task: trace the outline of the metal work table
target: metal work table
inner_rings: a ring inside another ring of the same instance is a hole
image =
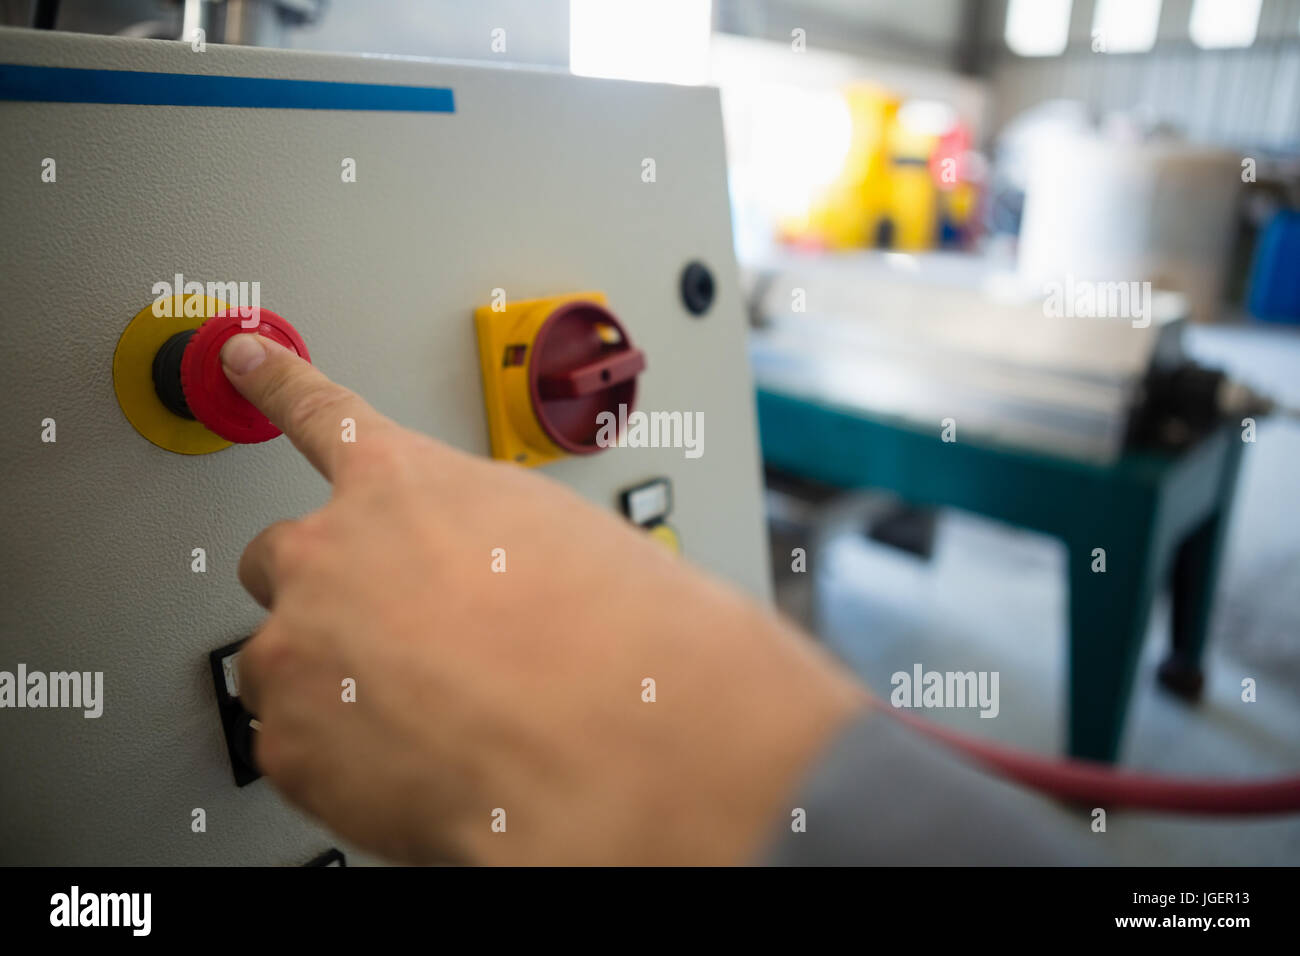
[[[1098,464],[965,439],[944,443],[938,421],[931,432],[903,420],[888,420],[818,398],[788,394],[760,385],[757,396],[763,457],[767,466],[844,489],[885,489],[914,504],[960,508],[1061,538],[1068,551],[1069,619],[1069,684],[1068,753],[1076,757],[1113,762],[1118,754],[1133,679],[1154,596],[1168,582],[1173,590],[1172,648],[1160,671],[1162,683],[1185,698],[1196,698],[1202,686],[1201,665],[1227,522],[1244,445],[1235,427],[1224,427],[1180,454],[1126,454],[1113,464]],[[1094,548],[1105,548],[1106,572],[1092,572]]]

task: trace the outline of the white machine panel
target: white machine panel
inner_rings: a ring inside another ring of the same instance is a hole
[[[234,785],[207,654],[255,631],[263,613],[236,583],[235,568],[244,545],[269,522],[309,512],[327,500],[328,487],[283,439],[198,455],[173,454],[146,441],[125,418],[113,391],[113,357],[120,335],[162,280],[258,281],[262,305],[289,319],[306,338],[315,364],[401,423],[481,455],[490,452],[473,313],[502,288],[510,302],[598,289],[646,357],[636,407],[704,415],[703,455],[689,458],[682,448],[617,448],[553,462],[543,471],[615,512],[623,492],[663,477],[671,484],[671,514],[686,557],[762,598],[769,587],[745,327],[732,249],[719,102],[716,90],[589,80],[558,73],[386,58],[310,54],[0,30],[0,175],[3,179],[0,298],[7,341],[0,358],[8,424],[0,438],[4,595],[0,613],[0,670],[103,672],[103,713],[92,719],[75,709],[0,709],[0,862],[30,864],[299,864],[338,842],[286,806],[266,781]],[[330,82],[344,98],[355,84],[444,88],[454,100],[451,112],[303,105],[150,105],[140,90],[165,89],[168,80],[69,73],[75,69]],[[678,280],[688,262],[704,262],[715,279],[715,300],[701,318],[684,308]],[[121,102],[75,102],[85,85]],[[191,831],[194,809],[206,810],[206,833]],[[206,572],[192,571],[194,548],[206,550]],[[347,159],[355,160],[355,183],[340,175]]]

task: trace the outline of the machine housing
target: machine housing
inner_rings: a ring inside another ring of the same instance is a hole
[[[733,253],[718,92],[710,89],[583,79],[560,72],[381,57],[341,56],[25,31],[0,29],[0,152],[5,230],[0,296],[8,338],[0,363],[12,427],[4,433],[2,670],[103,672],[103,714],[92,719],[73,709],[0,709],[0,862],[12,864],[302,864],[339,843],[285,804],[265,779],[236,787],[208,655],[256,631],[264,613],[236,583],[236,563],[246,543],[271,521],[305,514],[326,502],[330,489],[285,439],[192,455],[166,451],[137,434],[114,398],[112,357],[119,338],[162,280],[257,281],[262,302],[301,331],[316,365],[402,424],[477,454],[491,453],[473,314],[501,289],[509,302],[599,289],[648,362],[638,381],[638,408],[702,413],[708,423],[706,453],[694,459],[675,448],[616,448],[550,462],[542,472],[616,513],[624,492],[663,478],[671,485],[672,519],[685,558],[765,599],[769,584],[746,328]],[[451,111],[352,106],[373,98],[369,87],[450,90]],[[693,261],[711,269],[716,293],[709,311],[697,317],[681,301],[681,273]],[[158,105],[197,90],[271,98],[264,104]],[[242,78],[218,86],[191,77]],[[192,826],[201,807],[207,829]]]

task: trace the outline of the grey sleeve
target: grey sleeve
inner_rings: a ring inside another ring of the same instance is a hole
[[[1090,843],[1090,816],[1086,809],[1069,809],[970,766],[941,746],[882,713],[860,718],[839,734],[797,792],[791,807],[759,862],[771,865],[1077,865],[1106,862]],[[805,810],[805,832],[796,832],[792,823],[795,807]]]

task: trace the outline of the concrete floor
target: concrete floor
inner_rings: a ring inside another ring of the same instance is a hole
[[[819,634],[878,694],[889,695],[891,674],[920,662],[926,669],[999,671],[1001,711],[996,719],[980,719],[974,710],[927,710],[926,717],[1043,754],[1060,754],[1064,738],[1066,589],[1063,547],[1054,540],[964,513],[945,510],[940,517],[933,559],[927,562],[868,540],[851,524],[825,542],[812,575],[782,575],[777,599],[790,615],[810,622],[814,600]],[[1121,760],[1124,767],[1165,774],[1241,779],[1300,772],[1300,420],[1262,420],[1255,445],[1247,449],[1207,658],[1207,686],[1201,703],[1189,707],[1157,686],[1154,673],[1168,641],[1168,600],[1156,605],[1135,687]],[[1096,835],[1118,864],[1300,865],[1300,816],[1226,820],[1111,811],[1106,834]],[[1189,349],[1206,364],[1216,365],[1300,408],[1300,330],[1261,326],[1189,330]],[[1241,702],[1241,680],[1256,678],[1258,700]],[[1062,811],[1086,829],[1089,820],[1083,810]]]

